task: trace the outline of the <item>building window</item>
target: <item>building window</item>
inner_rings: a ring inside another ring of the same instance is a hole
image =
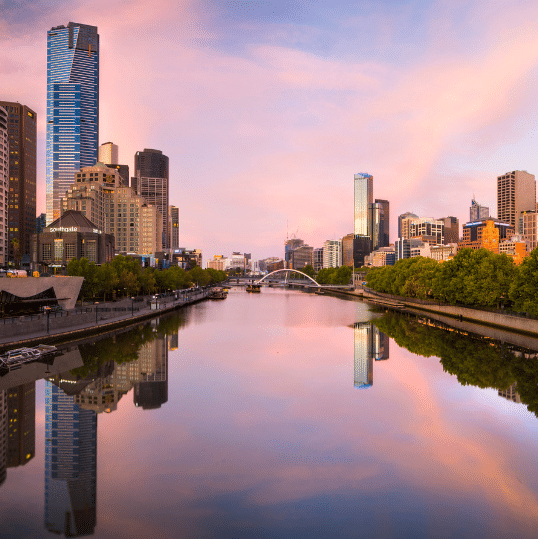
[[[51,245],[49,244],[45,244],[41,247],[43,247],[43,261],[46,262],[50,262],[51,260]]]
[[[54,239],[54,260],[55,262],[59,262],[63,261],[63,257],[64,249],[63,239]]]

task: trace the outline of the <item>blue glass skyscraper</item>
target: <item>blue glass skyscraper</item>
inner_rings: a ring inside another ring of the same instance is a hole
[[[69,22],[67,26],[54,27],[47,33],[47,132],[46,155],[46,206],[47,224],[60,217],[60,200],[74,180],[74,173],[83,167],[92,166],[96,163],[98,154],[99,92],[99,38],[97,27]]]

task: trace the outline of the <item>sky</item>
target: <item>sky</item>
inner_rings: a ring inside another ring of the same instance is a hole
[[[364,171],[374,176],[374,197],[390,200],[391,242],[397,237],[397,216],[407,211],[435,218],[453,215],[466,223],[473,195],[496,216],[496,176],[512,169],[538,173],[537,133],[538,113],[538,2],[532,1],[477,0],[403,1],[293,0],[92,0],[0,0],[0,99],[23,102],[38,113],[38,214],[45,210],[46,33],[51,27],[74,22],[97,26],[100,37],[100,142],[112,141],[119,146],[119,161],[133,168],[134,152],[148,148],[161,149],[170,159],[170,203],[180,208],[180,246],[203,249],[204,262],[219,253],[230,257],[232,251],[252,253],[253,259],[283,255],[285,237],[298,237],[314,247],[353,232],[353,174]]]

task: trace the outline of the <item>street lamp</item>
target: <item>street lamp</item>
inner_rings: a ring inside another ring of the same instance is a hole
[[[97,326],[98,324],[98,306],[99,302],[95,302],[95,322]]]
[[[47,306],[43,308],[45,312],[47,317],[47,334],[51,333],[50,332],[50,309],[51,311],[50,307]]]
[[[134,299],[136,298],[132,297],[131,296],[132,306],[132,317],[134,317]]]

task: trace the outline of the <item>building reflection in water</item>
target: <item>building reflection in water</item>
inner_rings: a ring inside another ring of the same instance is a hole
[[[82,409],[74,400],[73,396],[68,394],[61,388],[47,380],[45,392],[45,527],[51,532],[71,537],[93,534],[96,522],[96,464],[97,442],[97,415],[95,411]]]
[[[7,474],[7,454],[8,432],[8,426],[7,399],[6,390],[1,390],[0,393],[0,485],[4,484]]]
[[[516,389],[517,387],[517,383],[515,382],[509,386],[506,390],[498,390],[498,395],[506,399],[516,403],[521,403],[521,399],[519,394]]]
[[[358,322],[354,324],[354,386],[361,389],[370,388],[373,384],[373,361],[384,360],[389,359],[389,339],[387,335],[379,331],[379,329],[369,321],[365,322]]]
[[[145,409],[153,409],[160,408],[162,404],[166,403],[168,399],[168,353],[169,345],[168,341],[169,337],[165,334],[160,334],[155,339],[143,344],[139,352],[140,378],[134,385],[134,402],[135,406]]]

